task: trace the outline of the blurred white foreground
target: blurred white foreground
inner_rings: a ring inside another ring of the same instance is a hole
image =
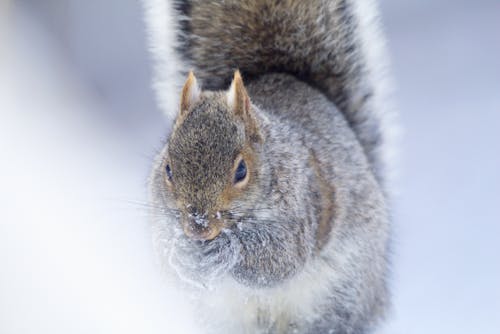
[[[146,167],[153,152],[151,146],[139,153],[136,145],[102,121],[106,106],[99,104],[74,75],[56,44],[28,11],[14,8],[10,19],[12,33],[7,41],[2,41],[3,51],[0,67],[0,186],[0,333],[182,333],[193,332],[185,313],[182,299],[166,289],[157,271],[151,245],[145,208],[135,202],[145,202]]]

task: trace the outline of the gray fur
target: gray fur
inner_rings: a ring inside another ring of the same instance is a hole
[[[224,89],[229,85],[234,70],[239,69],[247,82],[263,74],[274,72],[290,73],[322,91],[341,111],[361,143],[377,178],[384,184],[386,164],[384,151],[390,139],[388,124],[392,121],[388,102],[379,100],[386,98],[386,77],[381,78],[385,69],[386,58],[376,19],[376,9],[372,0],[253,0],[249,1],[229,0],[218,1],[194,0],[174,0],[180,16],[179,50],[190,68],[194,69],[204,88],[212,90]]]
[[[382,139],[378,116],[370,112],[371,83],[363,74],[365,70],[350,1],[275,1],[269,0],[237,1],[180,1],[189,20],[184,25],[182,52],[189,58],[204,86],[216,92],[205,91],[174,130],[157,159],[150,180],[156,246],[165,264],[188,284],[185,289],[196,292],[201,321],[206,321],[207,331],[217,333],[319,333],[356,334],[371,332],[385,315],[388,304],[386,281],[390,232],[387,200],[377,148]],[[235,68],[241,68],[262,141],[251,140],[246,132],[246,122],[229,110],[225,91]],[[249,168],[250,178],[248,186],[221,211],[219,199],[230,185],[234,159],[244,149],[250,150],[255,163]],[[208,214],[226,223],[219,237],[209,241],[194,241],[183,234],[180,221],[193,214],[192,209],[208,225]],[[172,166],[173,186],[167,186],[166,163]]]

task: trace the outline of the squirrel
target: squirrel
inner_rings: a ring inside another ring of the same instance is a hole
[[[317,333],[356,334],[373,332],[384,318],[390,305],[387,279],[389,268],[391,230],[386,151],[390,130],[383,40],[380,36],[377,9],[372,0],[176,0],[172,5],[178,19],[177,53],[190,71],[181,92],[172,131],[155,160],[149,182],[155,246],[167,272],[192,297],[198,311],[196,318],[208,333]],[[154,35],[169,20],[164,10],[164,0],[151,0],[146,19]],[[152,45],[157,58],[166,57],[165,48]]]

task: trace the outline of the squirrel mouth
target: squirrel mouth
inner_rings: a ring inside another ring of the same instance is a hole
[[[197,218],[184,219],[182,223],[183,229],[186,236],[191,239],[199,241],[209,241],[214,239],[219,236],[225,224],[224,224],[222,220],[212,220],[200,218],[196,217]]]

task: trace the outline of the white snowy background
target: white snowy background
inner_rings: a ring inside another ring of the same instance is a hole
[[[151,244],[145,207],[146,181],[152,159],[169,127],[156,106],[150,85],[151,63],[147,50],[141,6],[138,0],[83,1],[79,0],[0,0],[0,333],[197,333],[182,298],[160,278]],[[395,202],[392,287],[394,307],[383,334],[500,333],[500,2],[492,0],[473,1],[453,0],[382,0],[381,5],[397,89],[395,97],[404,131],[400,144],[398,196]]]

